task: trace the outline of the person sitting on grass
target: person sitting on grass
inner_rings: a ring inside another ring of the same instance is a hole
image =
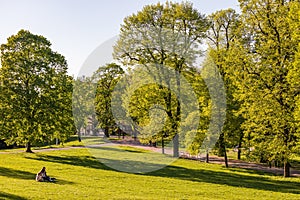
[[[51,178],[48,176],[47,176],[46,172],[46,168],[44,167],[40,170],[41,171],[37,173],[36,177],[36,181],[41,182],[50,181],[48,182],[52,182],[56,179],[55,178]]]

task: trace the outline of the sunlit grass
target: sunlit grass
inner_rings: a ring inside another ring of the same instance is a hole
[[[297,178],[291,178],[285,179],[279,176],[264,174],[251,170],[232,168],[227,169],[219,165],[202,163],[197,161],[193,161],[181,159],[162,169],[150,173],[134,174],[117,171],[106,166],[93,157],[86,147],[82,149],[73,149],[57,151],[49,151],[30,154],[26,153],[8,154],[0,154],[0,199],[94,199],[299,199],[300,189],[300,180]],[[50,183],[36,182],[34,179],[36,174],[43,166],[47,167],[48,175],[58,178],[56,183]],[[145,153],[143,149],[121,146],[112,146],[104,150],[112,152],[112,154],[121,150],[139,154]]]

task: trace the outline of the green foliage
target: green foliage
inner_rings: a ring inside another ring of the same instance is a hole
[[[208,38],[209,46],[207,56],[208,59],[210,59],[210,64],[214,64],[219,71],[222,76],[223,81],[225,85],[226,91],[226,102],[227,106],[226,115],[226,120],[224,126],[221,130],[217,130],[220,132],[220,136],[215,147],[219,156],[225,156],[225,162],[227,162],[226,153],[226,147],[230,147],[241,146],[241,142],[243,137],[243,133],[241,129],[241,124],[243,120],[240,115],[236,115],[237,110],[240,108],[239,102],[234,99],[233,95],[236,89],[232,83],[234,75],[234,70],[230,64],[226,59],[235,59],[229,55],[234,40],[237,36],[240,23],[239,15],[232,9],[218,11],[208,16],[210,23],[210,28],[208,32]]]
[[[98,125],[99,127],[104,129],[104,134],[105,132],[106,137],[109,137],[109,131],[112,131],[116,129],[116,123],[113,114],[111,110],[111,106],[112,94],[116,85],[124,73],[124,70],[118,65],[114,63],[112,63],[98,68],[98,70],[94,73],[93,78],[93,79],[98,80],[97,83],[97,87],[95,97],[95,110],[97,119],[99,124]],[[120,94],[114,94],[117,95],[122,95]]]
[[[8,144],[16,143],[22,145],[28,145],[27,151],[30,151],[30,145],[40,141],[45,142],[57,138],[64,141],[74,130],[72,118],[71,98],[72,92],[72,78],[67,75],[67,64],[65,58],[61,55],[51,50],[51,44],[45,37],[32,34],[28,31],[20,30],[18,34],[10,37],[6,44],[1,45],[1,62],[2,66],[0,69],[0,111],[1,115],[0,126],[0,130],[1,138],[5,140]]]
[[[83,76],[81,77],[77,77],[77,78],[73,83],[73,88],[72,101],[73,111],[74,121],[79,138],[80,138],[81,130],[82,128],[86,128],[88,124],[90,118],[94,119],[94,101],[96,88],[96,84],[93,81],[91,77],[87,77]],[[95,120],[92,120],[92,123],[96,123]]]
[[[290,84],[291,89],[292,89],[295,94],[295,100],[296,102],[294,115],[296,123],[297,123],[297,127],[300,127],[300,89],[299,85],[300,79],[299,80],[300,74],[300,67],[299,69],[300,63],[300,35],[298,30],[300,29],[300,5],[298,1],[294,1],[296,2],[291,2],[290,10],[289,13],[288,18],[291,31],[291,38],[293,42],[293,43],[298,44],[297,49],[295,53],[295,58],[290,70],[289,69],[288,76],[288,81]]]
[[[165,129],[155,138],[169,137],[173,138],[174,156],[178,156],[178,133],[180,120],[182,116],[182,112],[179,99],[174,98],[174,92],[177,96],[181,96],[181,84],[180,75],[191,73],[195,68],[196,58],[202,53],[198,48],[201,43],[206,31],[208,27],[208,23],[203,15],[193,8],[192,4],[186,2],[180,3],[167,2],[164,4],[148,5],[136,14],[126,17],[121,27],[120,38],[114,48],[114,57],[120,61],[125,65],[133,65],[137,64],[144,68],[151,74],[151,68],[156,68],[155,74],[152,78],[156,81],[157,86],[150,85],[143,88],[143,95],[150,94],[139,104],[143,111],[138,114],[132,114],[142,118],[135,120],[142,124],[149,124],[149,118],[145,115],[144,111],[149,109],[153,104],[160,103],[164,109],[167,116]],[[176,82],[172,83],[164,67],[170,67],[178,72]],[[175,91],[170,91],[171,87],[175,88]],[[159,96],[159,101],[153,99]]]
[[[288,163],[292,154],[296,149],[299,138],[294,116],[296,99],[296,91],[292,85],[298,85],[292,80],[291,75],[293,65],[296,61],[295,56],[296,50],[299,40],[292,39],[293,31],[291,24],[297,17],[290,13],[292,1],[280,1],[276,0],[268,1],[262,1],[252,0],[248,1],[240,0],[242,12],[241,18],[243,23],[241,29],[242,33],[248,32],[248,35],[242,34],[240,38],[235,41],[235,46],[231,55],[240,55],[239,59],[233,65],[240,72],[236,73],[237,87],[239,88],[238,95],[239,100],[243,105],[239,112],[243,114],[245,121],[242,126],[246,135],[245,139],[248,146],[254,149],[250,154],[259,156],[258,159],[262,161],[279,161],[285,164],[285,176],[289,176],[288,167]]]

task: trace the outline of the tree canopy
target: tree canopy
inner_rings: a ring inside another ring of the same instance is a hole
[[[42,36],[32,34],[28,31],[22,30],[15,35],[9,37],[6,44],[1,45],[1,56],[0,81],[0,112],[3,117],[0,121],[0,137],[10,144],[15,143],[27,146],[27,152],[31,151],[30,146],[38,142],[50,141],[56,138],[64,140],[74,131],[72,116],[71,100],[72,92],[72,78],[67,75],[67,62],[63,56],[51,50],[51,44],[47,39]]]
[[[294,89],[295,82],[288,78],[294,68],[292,64],[296,62],[295,57],[299,40],[291,39],[294,32],[292,26],[295,22],[295,18],[291,16],[290,11],[295,1],[264,0],[262,1],[252,0],[239,0],[242,12],[241,19],[240,36],[236,39],[231,54],[239,56],[231,62],[231,66],[235,67],[235,85],[238,89],[236,97],[242,104],[239,112],[243,115],[245,120],[242,125],[245,136],[246,143],[248,147],[254,147],[254,150],[248,152],[248,155],[257,156],[260,162],[267,162],[278,161],[284,164],[284,175],[289,177],[289,162],[296,149],[299,139],[298,128],[294,117],[296,98],[297,93]]]
[[[182,113],[180,101],[172,96],[170,89],[172,84],[176,84],[175,91],[179,97],[181,87],[180,74],[190,73],[195,67],[196,58],[202,53],[199,48],[208,26],[208,24],[204,16],[194,9],[191,3],[184,2],[180,3],[167,2],[163,4],[150,5],[146,6],[136,14],[126,17],[121,27],[120,39],[117,42],[114,48],[114,57],[119,60],[122,64],[132,66],[136,64],[142,65],[150,74],[152,65],[157,69],[157,75],[152,77],[157,81],[158,88],[154,90],[162,98],[167,116],[167,120],[170,124],[167,135],[173,137],[173,156],[179,157],[179,139],[178,132]],[[168,67],[174,69],[178,73],[176,83],[171,83],[163,67]],[[153,91],[149,85],[149,92]]]
[[[97,87],[95,97],[95,110],[98,122],[98,127],[104,129],[104,133],[106,137],[109,137],[109,132],[113,131],[116,127],[116,123],[112,112],[111,109],[112,94],[114,90],[114,88],[124,73],[124,70],[118,65],[114,63],[111,63],[104,66],[99,67],[97,71],[95,72],[93,76],[97,81]]]

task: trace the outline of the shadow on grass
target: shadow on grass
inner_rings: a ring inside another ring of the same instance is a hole
[[[238,172],[250,173],[246,170],[240,171],[239,169],[235,169],[231,171],[215,171],[211,170],[195,169],[190,169],[182,167],[172,166],[167,166],[166,168],[153,172],[144,175],[153,176],[173,178],[197,182],[203,182],[224,185],[236,187],[240,187],[261,190],[286,193],[300,194],[300,183],[287,180],[273,180],[263,176],[259,176],[238,174]],[[255,174],[255,170],[249,170],[251,174]]]
[[[126,146],[119,145],[121,146],[114,146],[110,147],[102,146],[87,146],[90,150],[94,150],[93,149],[98,151],[99,150],[104,150],[118,152],[124,153],[122,152],[138,153],[149,153],[152,151],[142,149],[142,148]]]
[[[27,199],[20,196],[15,195],[7,193],[1,192],[0,190],[0,199],[13,200],[17,200],[15,199],[20,200],[27,200]]]
[[[34,180],[36,175],[36,174],[29,172],[20,170],[16,170],[8,168],[0,167],[0,176],[5,176],[11,178],[23,179],[30,180],[28,179]]]
[[[255,175],[260,175],[264,176],[262,175],[275,176],[281,176],[281,177],[283,176],[281,172],[273,172],[256,169],[253,169],[241,168],[234,166],[232,166],[229,168],[226,169],[233,172],[242,172]]]
[[[93,157],[91,156],[60,156],[42,155],[37,155],[37,158],[27,157],[27,159],[31,159],[48,162],[64,164],[69,164],[69,165],[86,167],[90,168],[101,169],[110,170],[110,168],[106,166]]]
[[[35,180],[36,174],[34,173],[29,172],[25,171],[12,169],[8,168],[0,167],[0,176],[5,176],[5,177],[21,179],[30,180]],[[53,182],[53,183],[61,185],[70,184],[74,183],[73,182],[62,180],[56,180],[56,182]]]
[[[118,172],[140,173],[148,171],[154,171],[150,169],[152,169],[156,170],[159,169],[164,168],[166,165],[144,162],[133,160],[117,160],[105,158],[100,158],[96,159],[95,157],[89,156],[60,156],[44,155],[40,154],[42,155],[37,155],[37,157],[35,158],[28,157],[28,159],[32,159],[41,161],[57,163],[64,164],[69,164],[69,165],[85,167],[97,169],[108,170]],[[143,170],[141,169],[146,168],[150,170]],[[116,149],[114,149],[114,151],[119,151]]]
[[[74,184],[74,182],[64,180],[60,179],[56,179],[55,181],[51,182],[46,182],[44,183],[54,184],[61,185],[65,185]]]
[[[292,181],[297,179],[273,180],[265,176],[261,176],[260,172],[256,173],[255,170],[240,169],[234,168],[224,169],[224,171],[218,171],[206,169],[192,169],[183,167],[175,166],[167,166],[159,170],[139,175],[143,176],[154,177],[163,177],[196,182],[203,182],[222,185],[231,186],[239,188],[248,188],[267,191],[287,193],[300,194],[300,182]],[[32,159],[40,160],[44,161],[85,167],[104,170],[117,171],[117,170],[112,169],[103,164],[95,158],[91,156],[62,156],[38,155],[38,158],[27,158]],[[112,160],[106,159],[106,162],[121,162],[118,160]],[[146,165],[149,163],[142,162],[138,165]],[[195,166],[196,165],[200,164],[195,162]],[[134,160],[135,164],[139,161],[135,161]],[[240,174],[245,173],[247,174]]]

